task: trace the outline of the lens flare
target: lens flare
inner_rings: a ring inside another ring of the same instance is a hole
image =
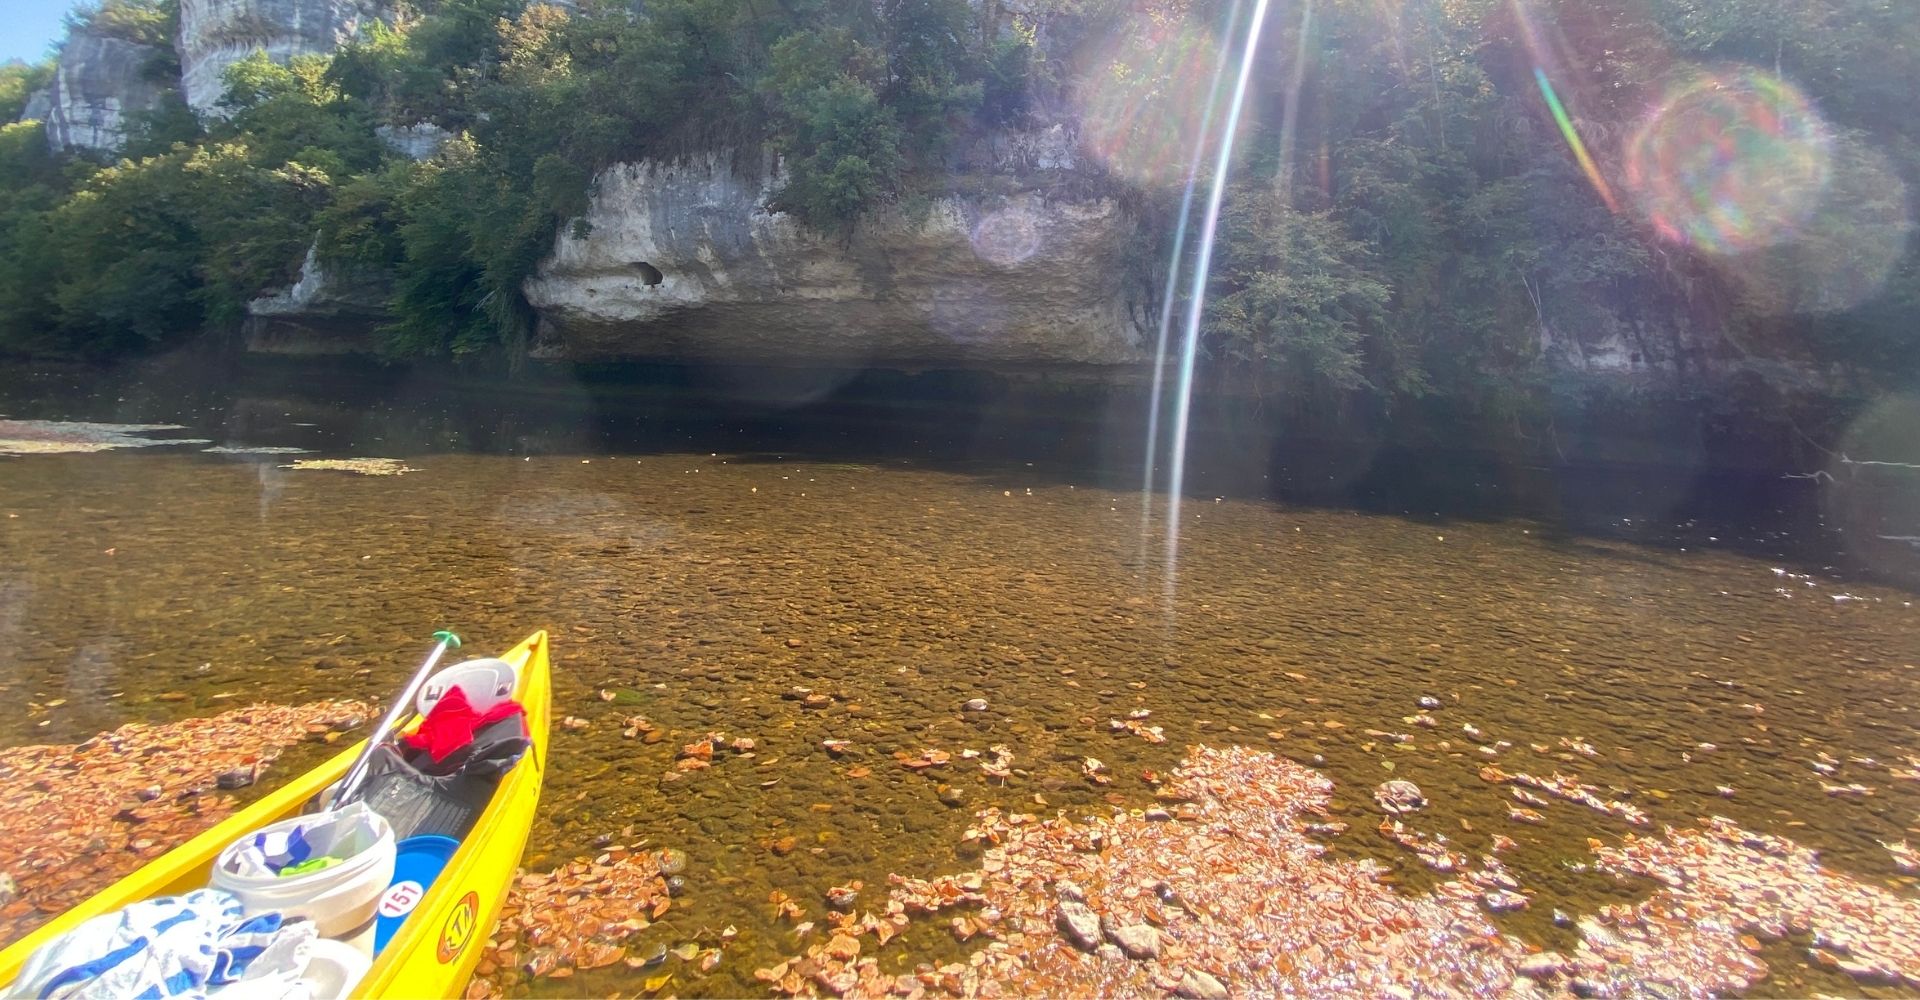
[[[1227,65],[1228,50],[1217,47],[1214,71],[1193,143],[1191,159],[1187,167],[1167,270],[1167,281],[1162,299],[1154,351],[1154,369],[1144,455],[1141,515],[1141,536],[1143,553],[1150,538],[1153,507],[1153,489],[1156,477],[1161,414],[1166,383],[1168,352],[1180,284],[1181,265],[1185,259],[1187,238],[1193,211],[1196,188],[1208,149],[1207,145]],[[1237,27],[1241,8],[1238,2],[1229,5],[1222,37],[1232,37]]]
[[[1236,136],[1270,0],[1255,0],[1241,53],[1238,73],[1221,130],[1213,177],[1201,223],[1198,251],[1194,265],[1177,385],[1172,436],[1172,462],[1169,477],[1165,585],[1169,595],[1176,589],[1181,511],[1194,378],[1207,281]],[[1303,12],[1303,25],[1311,13],[1311,0]]]
[[[1787,241],[1813,216],[1832,177],[1833,138],[1824,121],[1799,90],[1783,80],[1752,68],[1696,73],[1670,87],[1661,103],[1640,122],[1625,145],[1626,179],[1641,213],[1662,237],[1718,254],[1735,255]]]
[[[1618,200],[1611,186],[1596,164],[1563,101],[1551,82],[1549,67],[1564,67],[1568,61],[1556,57],[1556,53],[1567,50],[1564,37],[1557,48],[1548,44],[1548,36],[1521,0],[1511,0],[1507,7],[1520,31],[1522,43],[1532,63],[1536,82],[1556,124],[1582,170],[1609,210],[1617,214],[1619,210]],[[1558,38],[1557,28],[1553,35]]]
[[[1619,205],[1615,195],[1605,178],[1600,172],[1543,69],[1536,67],[1534,72],[1539,87],[1557,124],[1580,166],[1610,211],[1618,213]]]
[[[971,229],[969,237],[974,254],[982,261],[1000,267],[1013,267],[1033,256],[1041,247],[1040,223],[1034,212],[1024,205],[1017,204],[991,211],[980,218]]]
[[[1906,184],[1888,159],[1858,139],[1843,135],[1835,143],[1831,181],[1816,212],[1801,225],[1793,239],[1734,258],[1721,258],[1721,265],[1740,282],[1743,300],[1752,310],[1771,315],[1832,313],[1854,308],[1878,297],[1906,252],[1912,224]]]
[[[1215,40],[1205,25],[1141,15],[1119,18],[1120,33],[1099,49],[1081,75],[1082,142],[1086,150],[1114,173],[1133,183],[1151,186],[1183,183],[1198,128],[1197,110],[1207,103],[1216,80],[1213,70],[1219,58]]]

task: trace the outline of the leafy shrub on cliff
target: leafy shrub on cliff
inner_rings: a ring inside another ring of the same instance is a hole
[[[1231,356],[1278,373],[1294,390],[1323,386],[1336,390],[1372,388],[1363,354],[1366,336],[1380,323],[1390,302],[1390,288],[1371,268],[1370,254],[1330,212],[1304,213],[1291,207],[1273,186],[1239,187],[1232,192],[1223,212],[1219,254],[1213,265],[1213,289],[1207,320],[1223,351]],[[1418,368],[1388,371],[1398,386],[1417,386],[1424,377]]]
[[[498,337],[485,311],[487,296],[497,291],[484,283],[484,266],[477,258],[469,227],[474,220],[474,210],[487,204],[477,200],[475,150],[470,140],[457,139],[434,161],[392,178],[400,182],[390,193],[397,241],[402,254],[392,303],[397,319],[385,330],[387,351],[399,356],[468,353],[496,343]]]
[[[62,353],[60,341],[54,335],[54,308],[51,296],[56,241],[51,216],[66,194],[60,169],[48,149],[44,127],[38,121],[0,125],[0,350],[24,353]]]
[[[227,119],[197,123],[177,104],[141,123],[118,167],[35,160],[23,129],[0,133],[0,347],[73,353],[137,349],[235,314],[246,298],[288,275],[316,231],[322,259],[385,268],[396,278],[387,348],[398,355],[510,356],[528,342],[533,318],[520,289],[557,240],[581,235],[594,176],[613,162],[730,150],[746,165],[777,152],[787,182],[774,201],[817,230],[852,236],[867,213],[949,191],[982,130],[1043,119],[1078,137],[1079,166],[1052,190],[1113,195],[1170,235],[1128,247],[1131,289],[1162,267],[1216,66],[1236,67],[1241,30],[1224,0],[583,0],[566,8],[517,0],[412,0],[331,58],[244,59],[228,72]],[[1920,373],[1907,327],[1920,287],[1907,219],[1920,190],[1920,120],[1909,113],[1920,82],[1920,21],[1887,0],[1652,0],[1627,17],[1593,0],[1330,0],[1274,7],[1256,56],[1212,275],[1204,346],[1213,365],[1262,385],[1393,404],[1432,394],[1500,413],[1547,412],[1549,355],[1597,346],[1690,370],[1691,351],[1851,366],[1891,380]],[[1625,141],[1676,72],[1730,61],[1762,69],[1804,89],[1837,143],[1874,154],[1825,193],[1851,207],[1810,222],[1798,258],[1762,249],[1731,264],[1789,264],[1756,286],[1707,252],[1656,236],[1618,190]],[[166,40],[175,0],[103,0],[74,23],[140,41]],[[1595,186],[1571,152],[1534,76],[1544,66],[1553,79],[1612,191]],[[437,126],[452,138],[435,158],[413,164],[381,145],[374,124]],[[21,106],[44,69],[0,67],[0,111]],[[1873,293],[1855,302],[1827,295],[1799,264]],[[1540,52],[1560,37],[1603,40],[1567,70],[1572,52]]]
[[[68,33],[83,32],[96,36],[113,38],[147,47],[151,51],[139,69],[146,78],[164,87],[171,87],[179,79],[181,68],[174,42],[179,30],[179,0],[100,0],[78,4],[66,14],[65,22]]]
[[[844,233],[865,213],[941,178],[948,150],[983,110],[989,123],[1017,121],[1029,99],[1033,34],[987,21],[965,0],[886,0],[877,7],[840,0],[656,0],[641,7],[613,0],[586,0],[570,9],[519,0],[417,0],[332,57],[301,57],[280,65],[259,52],[228,69],[222,116],[200,123],[169,112],[135,123],[129,161],[90,175],[55,197],[60,228],[50,321],[29,322],[80,353],[137,348],[238,314],[241,303],[299,262],[306,243],[291,234],[317,228],[322,259],[386,267],[396,276],[387,348],[399,355],[480,353],[525,343],[532,319],[520,289],[570,221],[583,215],[594,173],[623,159],[770,147],[782,155],[789,182],[777,200],[811,226]],[[103,0],[75,14],[73,25],[146,42],[172,34],[177,0]],[[382,148],[372,126],[379,121],[434,124],[456,136],[431,162],[409,165]]]
[[[77,4],[64,18],[68,32],[83,31],[139,44],[170,49],[178,29],[179,7],[178,0],[99,0]]]
[[[295,162],[340,178],[361,174],[377,168],[385,152],[374,132],[374,121],[362,103],[348,100],[329,77],[330,59],[319,56],[299,56],[282,65],[258,51],[228,68],[224,76],[225,87],[220,103],[227,116],[209,129],[216,140],[245,140],[255,161],[281,164]]]
[[[32,64],[17,60],[0,64],[0,123],[14,122],[21,118],[28,100],[33,92],[45,86],[52,79],[53,65],[50,60]]]
[[[777,145],[788,154],[789,182],[777,196],[777,206],[820,228],[839,231],[852,224],[863,209],[876,204],[896,191],[903,160],[901,153],[902,131],[891,109],[881,104],[878,94],[861,80],[844,77],[830,80],[782,101],[791,130]]]
[[[882,19],[858,5],[817,1],[768,6],[748,0],[661,0],[640,10],[614,3],[583,3],[575,10],[491,0],[438,0],[338,55],[325,75],[348,101],[403,120],[424,119],[465,135],[429,164],[341,184],[354,201],[323,214],[321,253],[367,262],[386,246],[398,278],[388,348],[397,354],[470,353],[525,342],[532,320],[520,289],[569,222],[584,213],[595,172],[619,160],[725,148],[744,154],[765,143],[783,155],[789,181],[778,203],[821,230],[845,231],[864,213],[902,195],[916,174],[936,172],[957,128],[981,102],[989,47],[964,0],[893,0]],[[1002,115],[1018,114],[1026,49],[1000,49],[998,95]]]
[[[307,221],[326,186],[325,175],[294,165],[266,168],[254,162],[243,144],[180,147],[164,155],[120,163],[91,174],[42,220],[54,238],[46,241],[47,256],[40,262],[51,307],[51,333],[69,354],[102,356],[174,342],[211,324],[230,325],[239,319],[245,300],[267,285],[288,280],[311,237]]]

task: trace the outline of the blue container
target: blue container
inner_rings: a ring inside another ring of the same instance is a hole
[[[398,930],[423,897],[459,847],[459,841],[444,836],[420,835],[399,841],[396,846],[396,858],[393,878],[388,888],[382,895],[377,909],[374,947],[376,955]]]

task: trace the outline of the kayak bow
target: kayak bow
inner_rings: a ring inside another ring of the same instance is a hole
[[[500,912],[522,856],[543,783],[551,710],[549,644],[542,630],[502,655],[519,676],[515,696],[524,707],[531,746],[521,760],[502,777],[492,797],[430,888],[351,993],[367,997],[454,997],[462,994]],[[218,853],[246,834],[277,821],[297,817],[310,800],[343,777],[366,747],[364,740],[90,897],[0,952],[0,983],[11,983],[36,949],[89,919],[153,897],[178,894],[207,886]]]

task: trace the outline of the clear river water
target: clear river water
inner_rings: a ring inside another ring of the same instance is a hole
[[[1914,836],[1920,784],[1887,773],[1919,751],[1920,619],[1913,595],[1820,555],[1820,540],[1768,553],[1794,527],[1737,517],[1712,525],[1685,510],[1630,508],[1578,528],[1522,510],[1286,504],[1249,485],[1257,476],[1201,475],[1183,510],[1177,566],[1166,566],[1164,497],[1143,511],[1134,438],[1116,442],[1096,414],[948,414],[940,400],[895,399],[887,411],[815,403],[789,380],[740,422],[643,400],[614,408],[565,386],[524,407],[501,389],[417,385],[393,374],[182,390],[63,371],[12,377],[0,416],[182,424],[151,436],[312,449],[308,456],[208,452],[206,443],[0,458],[0,687],[9,702],[66,700],[54,713],[0,715],[0,744],[75,742],[127,721],[207,715],[248,700],[383,699],[411,671],[434,628],[455,627],[477,651],[504,648],[538,627],[553,633],[557,716],[547,790],[525,865],[539,871],[596,851],[608,835],[688,852],[687,891],[647,938],[669,944],[730,924],[740,938],[718,969],[674,982],[683,995],[763,993],[751,971],[795,950],[766,901],[775,890],[813,901],[834,884],[955,870],[968,817],[987,805],[1087,813],[1152,803],[1142,770],[1169,771],[1191,743],[1258,745],[1315,765],[1336,781],[1334,854],[1377,858],[1411,892],[1435,877],[1377,830],[1372,788],[1389,777],[1414,780],[1430,799],[1424,829],[1500,829],[1519,842],[1507,864],[1536,897],[1530,910],[1497,918],[1520,935],[1564,947],[1550,909],[1582,912],[1647,891],[1568,866],[1587,841],[1628,830],[1615,816],[1559,805],[1538,826],[1508,823],[1508,796],[1477,776],[1485,743],[1541,773],[1564,769],[1647,812],[1656,828],[1717,814],[1820,850],[1827,864],[1905,895],[1916,890],[1880,844]],[[1009,745],[1023,770],[1014,782],[888,766],[895,751]],[[756,757],[690,773],[675,771],[678,747],[709,730],[756,741]],[[416,471],[392,478],[282,468],[296,457],[395,457]],[[1860,988],[1806,963],[1778,969],[1766,992]],[[617,967],[539,989],[570,993],[636,989],[640,974]],[[1168,739],[1154,744],[1108,726],[1143,708]],[[666,733],[654,744],[623,736],[623,719],[639,713]],[[1100,787],[1081,779],[1083,758],[1096,755],[1121,779]],[[831,754],[827,739],[854,740],[868,767]],[[944,958],[966,947],[934,934],[921,947]],[[1231,470],[1232,442],[1214,442],[1212,467]],[[807,708],[796,687],[830,696],[827,708]],[[1856,781],[1873,795],[1827,794]]]

